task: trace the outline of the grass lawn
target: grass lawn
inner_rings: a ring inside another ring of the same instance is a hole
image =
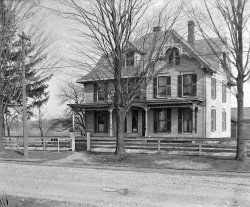
[[[0,159],[8,160],[29,161],[35,161],[40,162],[52,160],[59,160],[64,158],[72,154],[72,152],[68,151],[58,152],[60,153],[53,151],[29,151],[28,158],[25,159],[22,150],[7,150],[4,152],[0,153]]]
[[[35,199],[32,198],[16,197],[8,195],[0,195],[0,201],[3,203],[0,203],[0,206],[3,207],[70,207],[93,207],[95,206],[86,205],[75,203],[63,202],[47,200]]]
[[[107,153],[90,153],[88,155],[90,161],[99,165],[120,166],[124,166],[144,168],[165,169],[176,169],[199,170],[221,171],[244,172],[250,172],[250,158],[245,162],[241,162],[235,161],[233,157],[220,157],[206,156],[184,155],[177,155],[163,154],[165,153],[160,154],[156,153],[157,154],[127,154],[122,160],[113,154]]]
[[[30,151],[27,159],[24,159],[23,155],[21,151],[12,151],[8,150],[4,153],[0,153],[0,160],[31,161],[51,165],[72,166],[76,166],[91,165],[103,167],[128,167],[136,169],[142,168],[155,169],[175,169],[192,170],[215,171],[225,171],[250,173],[250,159],[248,158],[245,162],[241,162],[235,161],[233,156],[212,156],[182,155],[176,155],[164,153],[153,153],[149,154],[145,153],[129,153],[122,159],[118,157],[113,153],[105,152],[90,152],[92,153],[84,152],[74,152],[66,151],[62,152],[38,151]]]

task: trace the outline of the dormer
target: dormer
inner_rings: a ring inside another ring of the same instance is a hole
[[[137,65],[140,60],[142,55],[143,55],[143,52],[141,51],[131,43],[129,41],[128,44],[126,46],[124,54],[125,54],[125,67],[132,67]]]
[[[128,51],[125,56],[125,66],[128,67],[130,66],[131,67],[135,66],[135,52],[133,51]]]

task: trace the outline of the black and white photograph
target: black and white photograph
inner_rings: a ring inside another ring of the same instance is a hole
[[[250,0],[52,0],[0,0],[0,207],[250,207]]]

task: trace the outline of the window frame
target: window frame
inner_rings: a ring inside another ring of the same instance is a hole
[[[177,78],[177,96],[180,97],[193,97],[197,96],[197,74],[195,73],[183,73],[185,74],[178,75]],[[191,95],[190,95],[185,94],[184,96],[184,76],[191,76],[192,83],[187,85],[191,85],[192,91]],[[194,79],[196,80],[194,83]]]
[[[216,78],[212,77],[211,78],[211,97],[214,101],[216,98],[217,94],[216,85],[217,87],[217,82]]]
[[[193,131],[193,113],[192,109],[187,108],[183,108],[182,111],[182,133],[192,133]],[[184,121],[185,121],[184,117],[185,111],[189,111],[191,113],[188,115],[191,115],[191,119],[187,120],[190,121],[191,121],[191,127],[190,131],[184,131]]]
[[[103,86],[103,88],[102,88],[96,83],[94,83],[94,102],[104,102],[108,101],[108,93]],[[104,93],[103,94],[103,95],[100,94]]]
[[[109,112],[107,111],[95,111],[94,114],[94,133],[108,133],[109,129]],[[100,131],[99,124],[100,118],[102,118],[103,119],[101,124],[105,125],[103,127],[103,131]]]
[[[154,133],[164,133],[171,134],[172,123],[171,122],[172,112],[171,108],[159,108],[157,109],[153,109],[155,110],[154,113],[155,114],[154,117]],[[165,127],[166,131],[160,131],[160,122],[165,122]],[[165,113],[165,118],[164,120],[160,120],[160,114],[161,112]]]
[[[159,75],[161,76],[157,76],[156,92],[156,97],[159,98],[166,98],[171,97],[171,76],[165,75]],[[159,82],[159,78],[164,78],[162,77],[166,78],[166,87],[165,85],[166,89],[166,95],[159,95],[159,87],[163,87],[162,88],[165,86],[159,86],[160,80]]]
[[[216,131],[216,110],[217,109],[213,108],[211,110],[211,131],[214,132]]]
[[[171,47],[173,48],[168,48],[165,53],[168,59],[168,64],[173,66],[177,66],[180,65],[180,50],[176,47]]]
[[[226,116],[226,110],[223,110],[222,113],[222,131],[225,132],[227,127]]]
[[[132,116],[131,125],[132,133],[138,133],[139,129],[139,111],[137,110],[132,110]],[[136,122],[133,121],[134,116],[134,114],[136,118]],[[134,132],[134,122],[136,126],[135,125],[136,129],[135,127],[136,130]]]
[[[131,67],[135,66],[135,51],[128,51],[125,55],[125,66],[127,67]]]
[[[222,102],[225,103],[227,102],[227,88],[225,83],[223,81],[222,84]]]

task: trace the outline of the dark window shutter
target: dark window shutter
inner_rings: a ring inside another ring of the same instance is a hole
[[[104,115],[105,119],[104,117],[104,120],[107,120],[104,124],[105,129],[104,130],[105,133],[108,133],[109,129],[109,112],[105,112]]]
[[[157,98],[157,77],[154,77],[153,80],[153,97],[156,98]]]
[[[197,111],[198,109],[196,107],[195,112],[195,133],[197,133]]]
[[[177,86],[178,84],[178,97],[182,97],[182,75],[178,75],[178,79],[177,82],[178,80]]]
[[[216,78],[215,80],[215,84],[214,88],[215,86],[214,92],[215,90],[215,95],[214,93],[215,96],[215,100],[216,98],[217,93],[216,95],[217,91],[216,93],[217,88],[216,83]]]
[[[167,108],[167,132],[171,133],[171,108]]]
[[[178,133],[182,133],[182,110],[180,107],[178,110]]]
[[[192,95],[195,96],[197,95],[197,74],[193,74],[192,77]]]
[[[167,79],[167,95],[170,96],[171,96],[171,76],[168,76]]]
[[[156,109],[152,110],[154,111],[154,133],[157,133],[158,131],[158,110]]]
[[[97,123],[98,125],[97,120],[97,112],[94,112],[94,132],[97,133]]]
[[[94,90],[93,97],[94,95],[93,99],[94,97],[94,102],[97,102],[97,95],[98,85],[96,84],[94,84]]]

